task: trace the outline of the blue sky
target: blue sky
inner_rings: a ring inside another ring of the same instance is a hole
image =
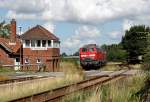
[[[43,26],[51,32],[60,38],[61,44],[61,52],[65,52],[71,54],[78,50],[82,45],[90,43],[95,43],[99,45],[117,43],[121,41],[121,37],[124,35],[124,31],[128,29],[134,25],[143,24],[149,26],[150,24],[150,9],[149,11],[150,0],[0,0],[0,21],[6,20],[9,23],[12,18],[16,19],[18,27],[22,26],[22,33],[34,26],[38,24]]]

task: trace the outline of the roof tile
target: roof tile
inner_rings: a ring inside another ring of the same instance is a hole
[[[53,34],[47,30],[43,27],[39,25],[38,25],[34,27],[25,32],[22,36],[21,34],[21,39],[26,40],[52,40],[59,41],[59,38],[57,37]]]

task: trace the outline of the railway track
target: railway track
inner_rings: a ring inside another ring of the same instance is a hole
[[[93,77],[82,81],[74,84],[64,86],[59,88],[44,92],[32,95],[33,96],[28,96],[13,100],[10,101],[12,102],[57,102],[64,96],[80,90],[83,90],[89,88],[94,87],[98,85],[109,83],[111,81],[116,80],[127,77],[122,73],[126,73],[128,71],[117,71],[119,72],[114,72],[108,75],[105,75]]]
[[[10,79],[0,80],[0,85],[3,84],[8,84],[16,82],[20,82],[24,81],[37,79],[49,77],[50,76],[39,76],[41,77],[37,76],[30,76],[26,77],[21,77]],[[128,64],[116,64],[117,67],[118,65],[120,69],[119,69],[120,71],[123,67],[127,67],[129,70],[132,69]],[[113,63],[112,65],[114,65]]]

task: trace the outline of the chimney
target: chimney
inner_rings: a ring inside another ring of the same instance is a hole
[[[12,19],[11,21],[11,25],[10,30],[11,30],[10,34],[10,38],[11,42],[15,43],[16,39],[16,23],[15,19]]]

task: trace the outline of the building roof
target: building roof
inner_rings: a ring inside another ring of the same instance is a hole
[[[25,32],[22,36],[21,34],[21,39],[26,40],[50,40],[59,41],[59,38],[57,37],[53,34],[47,30],[43,27],[39,25],[38,25],[34,27]]]
[[[95,44],[88,44],[86,45],[85,45],[81,48],[90,48],[97,47],[97,45]]]
[[[0,37],[0,45],[4,47],[8,52],[13,53],[18,53],[19,50],[21,46],[21,43],[19,39],[16,39],[16,42],[14,43],[11,42],[10,39]]]

